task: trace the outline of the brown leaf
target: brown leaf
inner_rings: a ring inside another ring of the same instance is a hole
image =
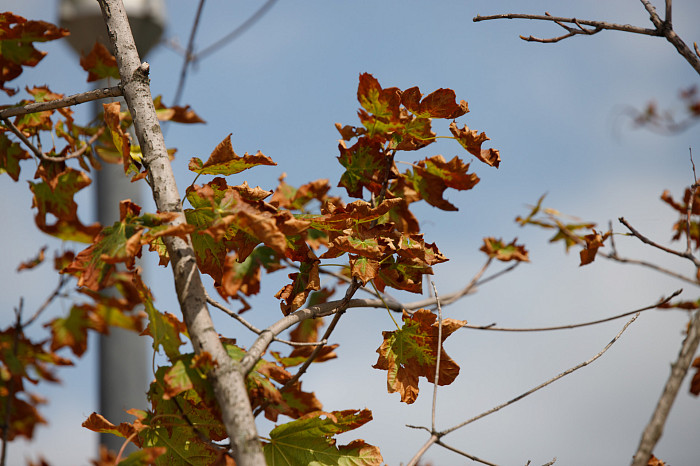
[[[700,395],[700,357],[696,357],[691,366],[696,369],[696,371],[692,378],[690,386],[690,393],[696,396]]]
[[[498,168],[501,160],[499,150],[491,149],[486,150],[481,148],[482,143],[489,139],[483,132],[479,135],[477,130],[470,130],[466,125],[461,129],[458,128],[456,123],[452,122],[449,127],[450,130],[464,148],[481,161],[491,166]]]

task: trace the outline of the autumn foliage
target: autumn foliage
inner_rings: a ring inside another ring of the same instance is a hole
[[[215,363],[208,354],[195,354],[182,349],[190,334],[181,316],[159,311],[137,264],[145,249],[158,255],[160,265],[169,266],[170,258],[162,238],[175,236],[191,239],[198,269],[226,302],[236,301],[240,312],[251,311],[247,298],[259,293],[264,274],[288,268],[288,282],[275,294],[281,310],[275,321],[304,308],[329,302],[340,289],[339,307],[343,313],[357,288],[366,286],[380,297],[389,289],[421,293],[435,266],[449,259],[423,234],[412,208],[421,202],[445,211],[458,210],[446,197],[448,190],[468,191],[481,181],[464,158],[425,153],[437,139],[432,122],[447,119],[455,146],[491,169],[501,165],[500,152],[487,146],[487,135],[456,121],[469,113],[468,104],[449,89],[439,89],[425,95],[417,88],[383,87],[373,75],[362,73],[357,90],[359,125],[336,125],[340,136],[337,159],[344,171],[336,183],[322,178],[297,187],[287,183],[283,175],[273,191],[243,184],[230,185],[230,175],[277,163],[267,155],[234,150],[230,134],[211,146],[207,160],[194,157],[187,162],[193,178],[183,195],[186,223],[173,224],[173,212],[147,212],[130,200],[120,202],[120,219],[111,225],[85,224],[80,218],[75,196],[90,184],[93,173],[106,163],[122,164],[125,176],[144,184],[150,175],[141,150],[129,134],[132,118],[119,102],[104,103],[102,119],[97,126],[78,126],[69,107],[17,115],[0,125],[0,170],[13,180],[30,179],[36,228],[77,247],[54,255],[54,266],[64,288],[71,282],[79,296],[64,316],[45,322],[47,338],[32,342],[22,329],[33,322],[18,313],[16,321],[0,331],[1,418],[8,420],[3,430],[9,440],[32,437],[36,426],[45,422],[40,413],[41,399],[30,388],[41,382],[57,382],[57,368],[71,364],[86,352],[89,332],[106,333],[115,325],[151,338],[153,351],[166,355],[167,363],[157,368],[147,396],[150,408],[130,411],[135,420],[117,426],[95,412],[82,425],[93,431],[117,435],[140,449],[129,457],[133,464],[233,464],[226,450],[219,445],[229,437],[208,376]],[[255,362],[245,381],[252,411],[280,424],[262,438],[267,464],[383,464],[379,448],[359,440],[337,446],[334,435],[358,428],[373,419],[369,410],[324,411],[322,402],[290,371],[308,361],[318,363],[337,357],[333,343],[319,347],[296,345],[286,354],[275,352]],[[460,374],[460,365],[443,350],[442,342],[468,322],[439,316],[431,309],[402,309],[395,330],[383,332],[375,369],[386,371],[388,393],[397,392],[402,402],[413,403],[419,395],[419,378],[441,385],[451,384]],[[44,55],[33,45],[66,36],[68,32],[50,24],[0,12],[0,89],[11,97],[19,91],[6,86],[28,66],[36,66]],[[580,249],[581,266],[592,263],[613,232],[596,230],[591,222],[570,221],[553,209],[544,209],[541,199],[519,223],[554,231],[551,241]],[[680,214],[673,239],[687,239],[700,247],[700,227],[687,213],[700,214],[696,188],[688,189],[681,203],[665,192],[662,199]],[[489,260],[529,262],[528,250],[514,240],[487,237],[480,248]],[[119,77],[116,61],[99,43],[80,62],[90,80]],[[168,107],[159,96],[153,101],[159,120],[186,124],[204,123],[190,107]],[[292,344],[318,342],[323,323],[321,317],[300,321],[289,334]],[[64,98],[45,86],[27,89],[28,98],[17,102],[16,107]],[[38,155],[24,144],[41,133],[51,133],[55,146]],[[230,359],[241,362],[248,353],[228,334],[220,339]],[[336,288],[321,288],[320,275],[342,260]],[[44,248],[35,257],[17,268],[28,271],[45,260]],[[691,391],[700,392],[696,374]],[[37,158],[36,170],[24,160]]]

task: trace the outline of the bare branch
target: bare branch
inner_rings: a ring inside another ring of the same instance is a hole
[[[40,148],[36,147],[8,118],[1,118],[0,119],[10,130],[14,134],[25,144],[36,157],[42,161],[49,162],[63,162],[70,159],[79,157],[84,154],[87,149],[98,140],[100,136],[104,133],[105,129],[104,127],[100,127],[97,131],[80,149],[65,156],[48,156],[42,152]]]
[[[360,285],[358,279],[353,279],[352,283],[346,292],[345,296],[341,302],[331,322],[322,337],[322,342],[327,342],[335,328],[340,318],[345,312],[348,307],[348,303]],[[321,351],[324,345],[317,345],[307,359],[291,379],[287,381],[280,391],[284,391],[293,385],[305,372]]]
[[[205,0],[200,0],[198,6],[193,25],[190,34],[187,47],[185,51],[185,56],[181,70],[173,105],[178,106],[184,90],[184,86],[188,69],[190,64],[195,58],[193,54],[194,46],[194,42]]]
[[[620,217],[619,221],[628,228],[633,235],[643,242],[659,249],[670,254],[689,259],[693,262],[696,267],[700,267],[700,260],[696,258],[691,254],[684,252],[676,251],[665,247],[651,240],[643,235],[633,227],[622,217]]]
[[[26,322],[22,323],[22,327],[25,328],[33,323],[55,298],[59,296],[63,288],[68,281],[67,275],[59,275],[59,282],[54,290],[39,307],[32,316]]]
[[[651,419],[644,431],[637,451],[634,456],[633,466],[646,466],[654,448],[661,436],[666,420],[681,384],[686,375],[700,342],[700,314],[696,311],[691,320],[687,335],[683,343],[676,362],[671,365],[671,372]]]
[[[249,372],[261,357],[275,336],[297,323],[310,318],[320,317],[342,312],[351,307],[363,307],[364,302],[369,300],[349,299],[346,292],[346,297],[340,300],[318,304],[307,308],[300,309],[284,317],[265,329],[251,346],[242,360],[240,364],[245,373]],[[352,284],[348,292],[353,288]],[[352,292],[356,292],[356,288]]]
[[[649,0],[640,0],[650,15],[650,19],[656,28],[651,29],[625,24],[608,23],[603,21],[585,20],[551,16],[548,12],[543,15],[521,14],[505,14],[485,16],[478,15],[473,18],[474,22],[499,19],[528,19],[554,22],[566,30],[568,34],[548,39],[542,39],[531,36],[527,37],[520,36],[522,40],[546,43],[554,43],[575,35],[592,35],[602,30],[614,30],[644,35],[665,37],[676,49],[681,56],[700,74],[700,54],[697,49],[695,54],[674,31],[671,24],[671,9],[670,0],[666,4],[667,21],[661,20]],[[564,22],[576,26],[576,28],[567,26]],[[586,29],[582,26],[594,27],[594,29]]]
[[[549,380],[508,401],[490,409],[472,418],[439,433],[441,437],[465,426],[477,420],[487,416],[514,403],[539,390],[568,375],[577,370],[590,364],[599,358],[619,339],[622,334],[638,317],[638,312],[633,318],[629,320],[610,342],[597,354],[591,358],[563,372]]]
[[[628,263],[643,266],[649,268],[696,286],[700,286],[700,283],[694,278],[685,276],[652,263],[646,261],[626,258],[621,257],[614,252],[609,254],[599,253],[600,256],[610,260],[613,260],[622,263]]]
[[[513,328],[497,327],[493,324],[485,326],[477,326],[468,324],[463,327],[480,330],[488,330],[512,332],[531,332],[546,331],[570,329],[598,324],[611,321],[631,315],[640,313],[644,311],[657,308],[667,303],[682,292],[681,288],[667,297],[662,299],[656,303],[652,305],[610,317],[593,321],[583,323],[558,326],[534,328]]]
[[[481,463],[490,466],[498,466],[496,464],[480,458],[462,451],[456,448],[446,444],[440,440],[435,443],[453,452],[470,459],[473,461]]]
[[[80,104],[100,99],[116,97],[123,95],[121,85],[113,87],[98,89],[82,93],[59,99],[43,102],[38,102],[16,107],[11,107],[0,110],[0,118],[5,118],[39,112],[53,110]]]
[[[259,335],[264,332],[253,325],[236,313],[230,310],[207,294],[207,302],[211,305],[219,309],[231,317],[235,319],[251,331]],[[326,342],[294,342],[274,337],[272,341],[283,343],[295,347],[324,345]]]
[[[436,428],[435,423],[437,396],[437,391],[439,383],[439,378],[442,347],[442,313],[439,296],[434,282],[431,279],[430,283],[432,287],[436,301],[438,313],[438,328],[437,351],[436,365],[434,381],[431,415],[431,428],[433,432]]]
[[[485,16],[478,15],[472,19],[476,22],[499,19],[525,19],[549,21],[554,22],[570,33],[555,40],[549,39],[538,39],[531,36],[527,38],[520,36],[523,40],[529,41],[546,42],[556,42],[564,38],[579,34],[591,35],[603,30],[613,30],[655,36],[660,35],[657,29],[649,29],[625,24],[625,25],[601,21],[587,20],[582,20],[575,18],[569,18],[553,16],[546,12],[545,15],[519,14],[505,14]],[[568,27],[564,23],[574,24],[578,29]],[[582,26],[589,26],[595,29],[586,29]]]
[[[439,440],[439,435],[435,433],[432,433],[429,439],[418,451],[414,456],[408,463],[407,466],[417,466],[418,462],[425,452],[434,444]],[[408,426],[406,427],[421,428],[414,426]],[[426,427],[422,429],[428,430]]]
[[[209,46],[197,54],[196,59],[202,59],[213,53],[217,50],[235,39],[251,27],[265,15],[274,5],[277,0],[269,0],[264,4],[252,15],[243,23],[234,30],[225,36]]]

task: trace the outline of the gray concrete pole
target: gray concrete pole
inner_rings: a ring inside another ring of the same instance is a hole
[[[151,379],[149,363],[148,339],[120,328],[112,327],[109,335],[100,335],[98,349],[99,413],[116,425],[122,422],[132,422],[134,418],[124,411],[133,408],[146,409],[146,393]],[[119,219],[119,201],[129,199],[140,205],[142,196],[140,187],[142,183],[133,183],[125,176],[122,165],[103,163],[102,170],[95,172],[94,179],[96,194],[96,218],[104,226],[109,226]],[[106,38],[106,30],[98,3],[93,0],[61,0],[60,7],[61,26],[71,30],[70,43],[77,52],[89,52],[97,39],[109,48]],[[132,27],[137,46],[142,57],[159,39],[164,27],[164,9],[162,0],[126,0],[125,4],[129,13],[133,14]],[[113,451],[119,451],[125,441],[115,435],[100,435],[100,443]],[[96,102],[95,113],[101,112],[101,103]],[[116,289],[104,290],[108,294],[117,294]],[[135,449],[130,444],[127,453]]]

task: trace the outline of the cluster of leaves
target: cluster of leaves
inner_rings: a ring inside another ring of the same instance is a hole
[[[423,96],[419,89],[383,88],[371,74],[361,74],[358,89],[360,127],[336,125],[341,135],[338,160],[345,169],[338,184],[355,201],[347,203],[338,196],[331,196],[329,180],[317,180],[296,188],[286,183],[283,174],[275,191],[227,183],[226,177],[262,165],[277,165],[263,153],[237,155],[228,135],[205,161],[193,156],[188,167],[197,176],[186,192],[186,224],[172,225],[172,214],[142,213],[140,207],[127,199],[120,204],[120,219],[110,226],[80,222],[75,195],[91,183],[89,173],[105,163],[121,163],[133,182],[148,178],[139,149],[128,134],[133,119],[117,102],[104,104],[104,113],[95,125],[78,126],[69,108],[19,115],[11,125],[0,125],[0,171],[19,181],[22,161],[33,156],[12,139],[19,133],[37,147],[38,168],[31,183],[37,228],[58,238],[88,244],[79,254],[68,252],[56,258],[56,269],[65,277],[74,277],[85,302],[74,303],[67,315],[47,322],[52,338],[36,343],[23,336],[21,322],[2,331],[0,373],[5,384],[0,392],[2,410],[10,398],[9,437],[32,435],[34,425],[44,422],[35,407],[41,400],[23,390],[25,382],[56,381],[50,366],[71,363],[55,352],[67,347],[78,358],[87,348],[87,331],[108,332],[110,326],[117,326],[152,337],[154,351],[162,351],[169,361],[158,369],[148,394],[151,405],[148,411],[131,410],[136,420],[116,426],[95,413],[83,425],[91,430],[116,434],[141,448],[131,460],[169,464],[173,460],[229,464],[221,443],[227,436],[206,375],[214,364],[209,357],[180,351],[188,330],[178,317],[158,311],[136,264],[144,245],[159,255],[161,266],[170,262],[162,237],[190,235],[200,272],[209,275],[222,298],[239,300],[249,310],[246,297],[259,293],[263,268],[267,273],[293,266],[290,281],[275,295],[285,316],[305,305],[327,301],[335,289],[321,289],[319,275],[324,259],[347,259],[344,275],[357,284],[371,284],[382,293],[387,287],[421,293],[423,276],[432,273],[432,266],[447,260],[434,243],[425,242],[410,205],[420,201],[449,212],[458,209],[444,197],[446,189],[471,190],[480,180],[463,160],[436,155],[410,163],[404,172],[399,171],[397,153],[418,151],[436,141],[431,122],[436,119],[454,120],[449,124],[450,137],[481,162],[497,168],[501,159],[498,150],[482,148],[487,136],[453,121],[468,112],[468,105],[447,88]],[[295,458],[297,463],[351,461],[355,464],[382,464],[378,449],[359,440],[337,447],[332,436],[358,427],[372,419],[369,411],[324,412],[315,394],[303,391],[287,369],[303,363],[311,355],[311,346],[299,346],[286,355],[273,352],[274,361],[260,360],[246,378],[251,407],[275,422],[281,414],[294,420],[275,428],[266,440],[265,453],[271,464],[281,458]],[[438,350],[441,358],[439,384],[451,384],[460,368],[441,348],[442,341],[467,322],[445,319],[440,327],[433,312],[421,310],[403,316],[403,327],[384,333],[375,368],[387,371],[389,392],[399,392],[403,402],[412,403],[417,398],[419,376],[434,382]],[[0,88],[11,95],[15,92],[3,86],[20,74],[23,66],[35,66],[43,55],[31,43],[63,37],[68,32],[46,23],[28,21],[7,12],[0,14],[0,57],[3,72]],[[80,61],[90,80],[119,78],[115,60],[99,43]],[[492,259],[527,261],[527,253],[522,246],[488,237],[482,249]],[[166,107],[158,96],[153,102],[160,120],[187,123],[204,122],[188,107]],[[301,322],[291,333],[292,342],[317,342],[322,319]],[[26,89],[32,99],[19,102],[16,106],[64,98],[45,87]],[[246,353],[231,340],[222,340],[231,358],[241,360]],[[327,345],[316,356],[315,363],[333,359],[337,345]],[[49,133],[53,146],[47,153],[40,146]],[[30,269],[43,261],[43,249],[37,259],[22,266]],[[201,175],[214,177],[202,185],[193,184]],[[116,296],[103,294],[106,287],[118,290]]]
[[[521,226],[531,225],[547,229],[551,229],[556,231],[555,235],[548,241],[552,243],[560,241],[564,243],[566,253],[574,245],[582,246],[580,253],[580,266],[592,263],[595,259],[599,249],[604,246],[604,242],[613,235],[611,231],[601,232],[595,230],[596,224],[589,222],[583,222],[578,219],[567,216],[552,208],[542,208],[542,202],[546,196],[542,195],[525,218],[519,216],[514,220]],[[589,234],[583,234],[578,230],[591,230]]]
[[[655,102],[650,102],[643,111],[635,115],[634,122],[636,126],[649,128],[664,133],[675,133],[680,132],[693,126],[700,118],[700,94],[696,85],[680,91],[679,96],[684,108],[684,114],[680,119],[670,111],[660,111]]]

